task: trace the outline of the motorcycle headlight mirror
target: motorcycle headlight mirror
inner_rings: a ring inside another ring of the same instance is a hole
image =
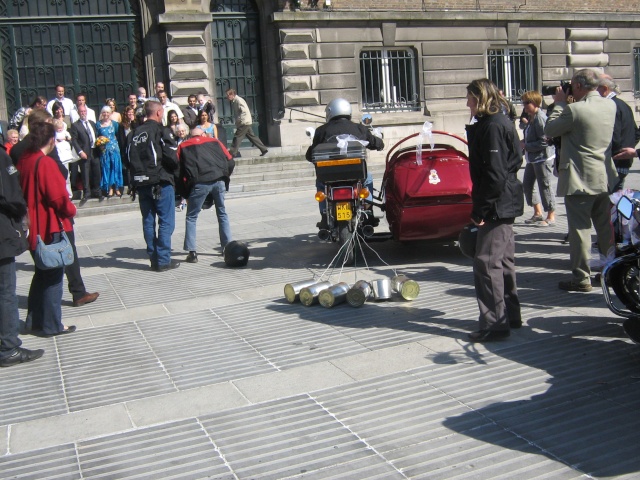
[[[634,208],[634,204],[632,200],[627,197],[623,195],[618,202],[616,208],[621,215],[628,220],[632,217]]]

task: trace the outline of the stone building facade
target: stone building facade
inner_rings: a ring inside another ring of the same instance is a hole
[[[640,2],[611,1],[604,10],[601,2],[524,0],[487,2],[480,0],[444,1],[389,0],[376,3],[366,0],[134,0],[140,33],[138,50],[143,77],[139,83],[151,87],[156,80],[165,81],[175,102],[185,104],[188,93],[208,93],[217,104],[220,120],[232,130],[230,111],[224,96],[226,88],[236,88],[239,94],[251,98],[256,117],[255,128],[269,145],[295,151],[308,144],[304,129],[321,123],[325,105],[333,98],[345,97],[353,104],[354,116],[370,112],[376,126],[384,127],[387,143],[414,132],[428,119],[438,129],[462,133],[469,114],[465,104],[466,85],[475,78],[488,77],[495,81],[517,105],[521,92],[569,79],[576,68],[594,67],[612,75],[621,87],[622,97],[635,108],[636,93],[640,88]]]

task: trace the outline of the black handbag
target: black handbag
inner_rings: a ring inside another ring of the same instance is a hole
[[[61,241],[46,245],[38,233],[36,247],[34,254],[34,260],[37,267],[42,270],[47,270],[61,268],[71,265],[75,260],[72,246],[63,228],[62,223],[58,217],[58,222],[60,226]],[[39,191],[38,182],[38,167],[41,157],[36,161],[35,174],[36,202],[36,225],[39,226],[38,211],[38,195]]]

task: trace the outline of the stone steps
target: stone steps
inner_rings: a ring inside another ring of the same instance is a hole
[[[236,159],[236,164],[229,191],[229,195],[242,194],[282,193],[298,190],[307,190],[312,191],[315,185],[315,172],[313,166],[300,154],[293,154],[286,152],[279,152],[272,149],[267,156],[244,156]],[[139,208],[137,199],[132,201],[129,196],[125,195],[121,198],[112,198],[101,201],[91,199],[85,202],[74,201],[78,209],[78,216],[91,216],[135,210]],[[379,186],[384,170],[384,164],[378,161],[369,161],[369,169],[374,177],[374,185]]]

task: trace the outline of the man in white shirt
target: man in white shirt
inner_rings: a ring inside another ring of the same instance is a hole
[[[86,95],[83,93],[79,93],[81,94],[76,95],[76,103],[73,107],[70,114],[71,123],[74,123],[81,118],[77,110],[82,106],[86,106],[87,114],[87,119],[92,121],[96,124],[96,118],[95,111],[87,106],[86,105]]]
[[[184,115],[182,111],[178,105],[174,103],[169,101],[166,93],[162,90],[157,93],[159,101],[162,105],[164,111],[163,114],[163,120],[162,122],[164,126],[168,126],[168,115],[171,110],[175,111],[177,114],[179,119],[183,120]]]
[[[53,105],[56,101],[61,104],[64,110],[65,116],[69,116],[71,111],[73,108],[73,101],[70,99],[65,97],[65,89],[64,85],[57,84],[55,88],[56,92],[56,96],[48,102],[46,108],[49,113],[53,115],[52,110]]]

